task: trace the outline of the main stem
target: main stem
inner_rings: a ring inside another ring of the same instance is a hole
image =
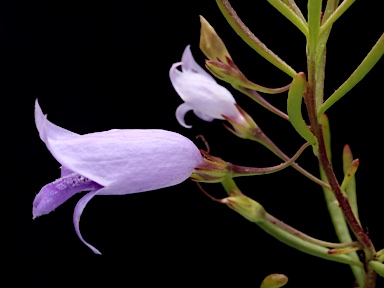
[[[318,156],[319,163],[322,167],[327,178],[330,186],[337,200],[347,222],[350,228],[358,240],[364,248],[366,259],[366,263],[367,277],[363,288],[371,288],[375,287],[376,273],[367,265],[368,261],[373,260],[375,253],[375,249],[371,240],[367,234],[366,234],[356,218],[346,196],[342,191],[334,173],[332,166],[326,152],[326,149],[321,126],[317,117],[316,96],[316,64],[315,51],[309,48],[308,55],[308,82],[305,94],[305,102],[307,109],[312,130],[312,131],[317,138],[319,147]]]

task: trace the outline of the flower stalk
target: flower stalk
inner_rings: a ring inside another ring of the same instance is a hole
[[[228,178],[232,178],[236,177],[262,175],[274,173],[286,168],[292,164],[310,144],[306,142],[295,154],[292,158],[285,162],[275,166],[262,168],[241,166],[230,163],[225,161],[220,158],[209,155],[207,152],[201,151],[204,157],[203,162],[199,166],[195,167],[195,171],[191,175],[190,179],[197,182],[214,183],[221,182]]]

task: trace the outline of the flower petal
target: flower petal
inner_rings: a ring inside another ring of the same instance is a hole
[[[176,117],[179,124],[186,128],[190,128],[193,126],[191,125],[187,125],[185,122],[185,114],[189,111],[193,109],[194,108],[189,105],[190,104],[184,103],[180,105],[179,105],[177,109],[176,110]]]
[[[215,119],[225,119],[221,116],[224,115],[230,118],[236,117],[240,114],[234,105],[236,102],[231,93],[224,87],[216,83],[209,82],[200,75],[192,72],[185,72],[179,76],[174,86],[176,90],[185,102],[192,106],[194,111],[198,111],[203,114]]]
[[[200,162],[201,156],[196,146],[188,139],[176,133],[160,130],[111,130],[104,132],[88,134],[81,137],[57,141],[48,141],[51,153],[64,166],[102,185],[107,186],[117,181],[124,182],[124,186],[129,184],[131,180],[143,175],[152,181],[145,180],[145,187],[148,182],[154,183],[147,188],[133,187],[129,186],[124,194],[152,190],[177,184],[188,178],[193,170]]]
[[[55,181],[44,186],[36,196],[33,203],[33,220],[35,218],[49,213],[58,207],[75,194],[82,191],[91,190],[97,187],[102,187],[94,182],[76,173],[72,173],[68,175],[58,179]]]
[[[98,194],[99,191],[103,190],[103,188],[99,189],[97,189],[90,192],[83,196],[78,202],[75,208],[73,216],[73,221],[75,230],[78,236],[83,243],[87,246],[96,254],[97,254],[101,255],[100,251],[98,250],[87,242],[84,239],[81,234],[79,224],[81,215],[85,207],[88,203],[94,196]]]
[[[68,138],[72,136],[77,136],[79,135],[70,131],[60,127],[46,120],[47,117],[43,113],[38,103],[38,101],[36,98],[35,105],[35,122],[41,139],[46,145],[46,136],[44,132],[45,130],[44,126],[48,126],[46,127],[50,132],[50,137],[56,139]]]
[[[198,110],[194,110],[195,115],[199,117],[201,119],[205,121],[210,122],[214,120],[214,118],[209,116],[202,113]]]
[[[177,62],[172,65],[169,72],[169,76],[172,84],[175,90],[178,94],[182,100],[186,101],[187,100],[185,96],[184,96],[182,92],[179,88],[179,82],[182,81],[183,73],[176,68],[182,64],[181,62]]]
[[[61,177],[67,176],[68,175],[74,173],[73,171],[63,166],[60,167],[61,171]]]
[[[181,66],[182,64],[182,73],[176,68],[181,65],[178,63],[173,64],[170,70],[170,79],[175,90],[188,106],[180,105],[176,112],[176,116],[179,123],[183,126],[189,128],[191,128],[185,124],[184,117],[185,113],[191,108],[198,117],[206,121],[211,121],[215,119],[225,120],[224,116],[234,121],[241,122],[245,121],[241,114],[235,106],[236,102],[231,93],[224,87],[218,84],[211,75],[208,74],[203,68],[198,65],[194,59],[190,49],[190,45],[188,45],[183,52]]]
[[[182,68],[183,72],[190,71],[192,71],[199,74],[204,77],[208,80],[212,82],[216,83],[215,79],[199,65],[197,63],[194,59],[190,49],[190,45],[187,45],[183,53],[181,63],[182,61]]]

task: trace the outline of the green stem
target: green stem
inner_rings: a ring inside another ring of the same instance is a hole
[[[336,199],[330,188],[324,188],[323,186],[323,190],[328,210],[337,236],[340,242],[351,242],[352,240],[348,227],[343,214],[339,207],[336,203]],[[328,158],[331,164],[332,163],[331,144],[331,135],[328,117],[324,113],[322,116],[322,129],[326,152]],[[365,277],[365,272],[361,270],[362,271],[353,271],[357,280],[362,288],[362,284]],[[348,165],[347,170],[353,161],[351,152],[348,155],[348,161],[344,160],[346,154],[344,151],[343,156],[343,162],[344,166]],[[326,182],[328,181],[325,175],[324,171],[320,165],[320,171],[321,179]],[[357,253],[349,253],[355,260],[359,260]],[[352,203],[350,203],[352,208],[353,211]]]
[[[324,80],[325,76],[326,54],[326,46],[332,26],[329,27],[320,37],[318,41],[315,58],[317,62],[316,63],[317,67],[316,74],[316,107],[320,107],[324,100]],[[334,11],[337,7],[339,0],[328,0],[322,20],[322,21],[326,21]]]
[[[259,40],[240,19],[235,11],[230,4],[228,0],[216,0],[217,4],[227,21],[238,35],[253,49],[260,55],[275,66],[293,78],[297,74],[293,68],[286,63],[270,50],[266,46],[266,45]]]
[[[235,182],[232,178],[225,178],[221,183],[228,195],[232,195],[234,190],[239,191],[241,190],[237,187],[237,186]]]
[[[236,86],[238,85],[243,87],[246,88],[260,92],[266,93],[269,94],[278,94],[289,90],[290,84],[287,85],[282,87],[276,88],[270,88],[259,85],[247,79],[247,82],[243,82],[232,86]],[[227,81],[228,83],[232,84],[231,82]],[[226,80],[224,79],[223,79],[224,81]]]
[[[316,86],[317,76],[318,62],[316,58],[317,44],[317,38],[312,40],[312,37],[318,37],[319,33],[318,28],[318,24],[315,20],[310,21],[311,18],[315,19],[318,12],[317,0],[310,0],[308,6],[309,28],[308,51],[307,55],[308,67],[308,83],[305,95],[305,101],[312,131],[318,140],[318,159],[322,170],[326,178],[346,220],[350,228],[358,240],[364,248],[366,257],[366,261],[372,260],[375,254],[375,249],[369,237],[364,231],[360,224],[356,219],[346,196],[341,190],[326,151],[326,147],[321,126],[318,120],[318,115],[323,115],[317,113],[317,108],[318,98]],[[366,265],[367,273],[367,277],[364,286],[366,288],[375,287],[370,284],[374,276],[373,269]]]
[[[315,91],[313,83],[315,80],[313,80],[315,71],[309,71],[310,78],[313,82],[308,84],[308,87],[306,95],[307,99],[307,109],[313,131],[317,138],[318,139],[319,147],[318,159],[326,179],[327,179],[335,197],[339,204],[344,216],[352,231],[355,235],[359,242],[363,245],[366,256],[366,261],[372,260],[375,254],[375,249],[368,235],[364,231],[360,224],[357,220],[352,210],[347,197],[341,190],[329,160],[327,156],[325,143],[321,127],[318,122],[315,105]],[[372,277],[374,277],[374,273],[369,270],[373,269],[367,266],[367,276],[364,288],[375,287],[368,284],[371,283]],[[316,67],[313,63],[308,67]]]
[[[342,212],[335,202],[336,199],[329,187],[322,186],[328,210],[337,236],[340,242],[348,242],[352,241],[348,227]],[[326,54],[326,45],[332,26],[330,24],[327,29],[322,34],[318,43],[316,54],[316,58],[318,61],[316,75],[316,92],[317,98],[316,107],[320,107],[323,103],[324,85]],[[324,140],[328,157],[331,161],[331,147],[329,123],[328,119],[324,113],[321,118]],[[366,277],[365,272],[363,268],[352,265],[350,267],[359,286],[359,287],[363,287]],[[329,18],[338,6],[339,0],[328,0],[322,20],[322,24]],[[352,252],[348,255],[356,261],[360,261],[356,252]],[[320,166],[320,174],[323,181],[327,182],[324,172]],[[351,202],[352,210],[354,211],[352,203]]]
[[[232,172],[230,176],[232,177],[247,176],[262,175],[277,172],[291,165],[301,154],[310,144],[309,143],[305,143],[296,153],[291,159],[281,164],[271,167],[262,168],[250,167],[240,166],[229,163],[228,162],[228,167],[227,169]]]
[[[254,138],[249,138],[252,140],[256,141],[260,143],[280,158],[285,161],[289,161],[289,157],[281,150],[275,145],[275,143],[271,140],[260,130],[259,134]],[[296,163],[295,162],[291,164],[292,167],[312,181],[321,186],[329,189],[330,188],[328,184],[319,179],[313,175]]]
[[[335,202],[336,199],[332,191],[323,187],[323,190],[326,203],[333,225],[335,231],[338,238],[340,242],[345,243],[350,243],[352,240],[348,227],[343,214],[339,206]],[[359,287],[363,287],[366,276],[364,269],[351,265],[351,269],[359,286]],[[352,252],[348,254],[354,261],[359,261],[359,258],[356,252]],[[327,181],[327,179],[323,170],[324,169],[320,169],[321,177],[323,181]]]
[[[247,88],[239,86],[233,86],[234,88],[243,93],[249,97],[257,103],[268,110],[284,119],[289,121],[289,116],[271,104],[262,97],[257,91],[251,90]]]
[[[327,155],[322,130],[317,118],[316,107],[316,78],[315,80],[316,70],[315,59],[308,58],[308,70],[309,78],[306,94],[306,101],[308,114],[313,132],[318,140],[319,148],[318,159],[326,178],[327,179],[335,197],[339,204],[345,218],[349,226],[359,242],[363,245],[366,256],[366,261],[372,260],[375,254],[375,249],[368,235],[364,231],[360,224],[355,217],[350,205],[347,197],[341,190]],[[371,281],[375,274],[369,266],[367,266],[367,277],[364,286],[366,288],[375,287],[370,285]]]

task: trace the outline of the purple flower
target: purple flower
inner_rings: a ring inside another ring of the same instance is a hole
[[[62,165],[60,178],[44,186],[36,196],[33,203],[33,218],[50,213],[73,195],[82,191],[91,191],[80,199],[75,208],[73,220],[77,235],[94,253],[101,254],[98,250],[84,240],[80,232],[79,225],[80,217],[87,203],[96,195],[121,195],[154,190],[178,184],[189,178],[195,167],[199,166],[203,160],[198,148],[190,140],[179,134],[163,130],[112,130],[80,135],[59,127],[47,120],[36,100],[35,109],[35,120],[40,137],[56,160]]]
[[[169,72],[171,81],[174,88],[184,102],[176,109],[176,117],[181,126],[188,128],[193,127],[186,124],[184,119],[185,115],[188,111],[193,110],[196,115],[203,120],[208,121],[215,119],[219,119],[224,120],[223,115],[235,121],[241,123],[245,121],[235,106],[236,101],[230,92],[225,88],[217,83],[211,75],[207,73],[204,69],[197,64],[192,55],[189,44],[184,50],[181,61],[173,64]],[[181,66],[182,71],[177,69],[178,66]]]

